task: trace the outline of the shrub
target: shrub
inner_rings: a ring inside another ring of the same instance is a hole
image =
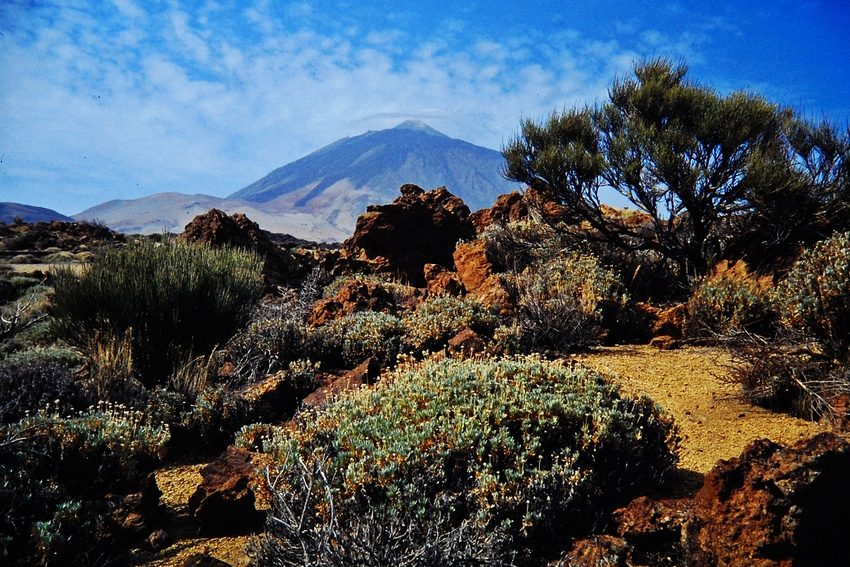
[[[488,257],[495,263],[495,268],[500,271],[511,271],[520,272],[529,266],[541,260],[559,256],[564,250],[575,249],[576,239],[566,232],[557,230],[547,224],[526,220],[506,224],[496,223],[489,225],[479,237],[484,241]]]
[[[688,303],[688,318],[685,325],[686,333],[692,336],[711,336],[724,335],[736,330],[744,330],[764,335],[771,334],[777,322],[777,314],[770,276],[759,278],[749,272],[744,262],[740,261],[730,266],[727,261],[721,261],[715,268],[712,274],[699,285]]]
[[[70,270],[58,270],[54,276],[53,318],[52,329],[59,337],[84,348],[97,333],[119,337],[130,331],[133,339],[133,356],[139,379],[148,387],[165,382],[183,360],[203,354],[210,354],[216,345],[222,344],[247,322],[251,310],[262,293],[260,259],[252,254],[230,249],[214,249],[207,246],[181,243],[163,245],[145,241],[119,250],[101,251],[90,265],[79,275]]]
[[[821,242],[805,253],[794,265],[786,278],[779,287],[779,303],[784,321],[789,327],[801,330],[814,339],[827,357],[835,359],[845,365],[850,363],[850,287],[850,233],[843,233]]]
[[[567,537],[585,534],[606,511],[656,482],[676,463],[674,424],[649,399],[623,399],[616,388],[596,372],[536,360],[456,361],[445,359],[402,368],[381,380],[374,389],[362,389],[346,393],[324,409],[299,415],[297,428],[278,429],[263,445],[275,464],[269,478],[275,478],[273,512],[258,551],[259,564],[478,565],[530,564],[541,554],[568,544]],[[257,443],[250,435],[268,436],[268,432],[250,430],[243,435],[246,443]]]
[[[19,421],[29,414],[35,414],[49,403],[53,404],[55,400],[60,400],[60,410],[64,416],[87,407],[94,399],[93,393],[88,391],[76,380],[76,369],[83,361],[72,352],[66,351],[39,349],[17,353],[0,363],[0,423],[7,424]]]
[[[497,321],[497,317],[491,313],[478,301],[447,296],[427,299],[416,310],[404,318],[406,333],[404,338],[405,349],[417,354],[425,350],[434,351],[444,347],[447,341],[459,332],[468,327],[479,332],[492,330]]]
[[[594,256],[575,253],[567,253],[557,258],[531,266],[516,276],[515,285],[518,298],[518,311],[514,325],[506,334],[503,330],[501,335],[507,342],[507,346],[522,352],[548,352],[564,353],[598,342],[600,335],[601,308],[604,301],[616,307],[622,305],[626,299],[618,278],[611,270],[603,268]]]
[[[0,427],[0,513],[0,544],[6,565],[89,565],[113,551],[105,538],[113,528],[109,507],[102,500],[104,494],[133,492],[160,460],[169,435],[168,428],[144,425],[141,414],[106,404],[101,404],[74,417],[62,417],[54,407],[41,410],[17,423]]]
[[[837,409],[837,401],[850,396],[850,265],[850,233],[835,235],[805,252],[793,266],[785,280],[777,286],[776,299],[782,318],[783,326],[776,335],[768,338],[746,332],[735,335],[727,343],[733,357],[732,380],[742,384],[746,396],[755,403],[786,411],[808,418],[847,419]]]
[[[309,359],[325,362],[332,366],[340,364],[346,367],[355,367],[370,358],[374,358],[383,366],[395,365],[397,355],[401,352],[403,336],[406,330],[402,321],[395,316],[381,312],[364,311],[353,313],[332,321],[312,331]]]

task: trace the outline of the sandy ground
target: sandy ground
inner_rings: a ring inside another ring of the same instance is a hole
[[[740,400],[740,388],[723,380],[727,359],[721,350],[709,348],[685,348],[669,352],[642,345],[599,348],[573,357],[578,362],[611,375],[626,393],[635,395],[646,394],[670,412],[678,425],[680,436],[680,468],[692,472],[691,481],[708,472],[719,459],[728,459],[739,455],[745,446],[756,439],[765,438],[788,444],[827,430],[826,426],[750,406]],[[188,500],[201,480],[199,471],[204,463],[183,463],[164,468],[157,473],[157,482],[163,493],[162,502],[168,507],[169,521],[166,529],[174,540],[173,544],[152,558],[139,558],[138,567],[181,567],[190,556],[205,552],[236,567],[243,567],[250,564],[246,551],[251,537],[203,539],[195,537],[198,528],[188,513]]]
[[[576,360],[588,366],[613,375],[625,392],[636,395],[645,394],[669,411],[678,425],[681,437],[679,467],[706,474],[717,461],[738,456],[748,443],[764,437],[787,445],[827,430],[828,426],[773,412],[744,403],[740,398],[740,387],[725,381],[728,360],[722,350],[702,347],[692,347],[668,351],[663,351],[644,345],[601,348],[587,354],[575,356]]]

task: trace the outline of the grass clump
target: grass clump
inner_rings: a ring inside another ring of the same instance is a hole
[[[58,270],[54,276],[53,316],[52,329],[56,336],[85,349],[98,334],[108,337],[122,337],[127,333],[131,334],[133,359],[140,381],[147,387],[165,383],[185,359],[209,353],[218,345],[223,344],[247,322],[251,310],[262,294],[261,274],[262,262],[256,255],[231,249],[215,249],[201,245],[182,243],[161,244],[146,241],[118,250],[107,250],[97,254],[91,265],[78,274],[70,270]]]
[[[454,361],[447,359],[398,369],[375,387],[346,393],[324,409],[300,415],[297,428],[241,436],[254,445],[261,439],[273,462],[273,513],[257,552],[260,564],[289,565],[322,564],[415,565],[535,565],[570,543],[564,537],[585,534],[613,505],[624,502],[661,478],[676,462],[673,422],[650,399],[623,399],[616,388],[597,372],[533,360]]]

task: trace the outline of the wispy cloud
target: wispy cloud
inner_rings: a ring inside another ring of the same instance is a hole
[[[611,77],[623,73],[644,53],[685,55],[691,62],[701,61],[701,50],[711,39],[704,27],[692,26],[676,30],[642,27],[640,19],[625,19],[612,25],[620,30],[618,38],[592,36],[569,25],[538,32],[528,27],[499,34],[474,24],[476,16],[459,10],[435,18],[429,26],[417,25],[418,11],[407,5],[386,13],[365,2],[354,11],[318,9],[310,2],[279,3],[261,0],[248,4],[239,1],[159,2],[65,0],[33,6],[23,0],[0,3],[0,109],[0,152],[5,153],[0,180],[2,199],[46,204],[71,214],[110,198],[134,198],[158,191],[179,190],[224,196],[243,187],[273,169],[344,136],[393,126],[406,118],[420,118],[446,134],[497,149],[516,131],[521,117],[538,117],[574,104],[592,103],[604,97]]]

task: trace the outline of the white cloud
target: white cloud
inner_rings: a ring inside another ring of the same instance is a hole
[[[0,73],[16,79],[0,85],[0,103],[7,113],[0,127],[0,152],[5,152],[1,190],[22,201],[52,206],[70,214],[114,197],[133,198],[167,189],[227,196],[275,168],[344,136],[393,126],[408,118],[420,118],[448,135],[498,149],[517,128],[521,117],[539,117],[573,104],[592,103],[603,96],[612,74],[626,72],[635,54],[615,42],[594,41],[570,30],[555,38],[466,36],[469,23],[449,17],[422,42],[397,29],[325,30],[308,26],[315,13],[310,4],[291,5],[286,18],[277,21],[269,4],[261,1],[238,13],[253,24],[250,30],[218,4],[208,3],[195,13],[175,6],[146,12],[128,0],[116,0],[112,19],[96,19],[86,7],[30,16],[20,26],[37,32],[36,42],[26,38],[28,30],[7,35],[8,48],[0,54]],[[65,189],[64,199],[55,197],[57,185]]]

